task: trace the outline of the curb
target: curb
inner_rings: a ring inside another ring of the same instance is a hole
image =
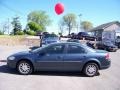
[[[0,62],[8,62],[5,60],[0,60]]]

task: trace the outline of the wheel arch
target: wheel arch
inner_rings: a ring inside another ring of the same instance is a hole
[[[29,62],[32,66],[32,67],[34,71],[34,66],[31,60],[27,59],[23,58],[25,59],[20,59],[16,64],[16,69],[17,67],[19,63],[19,62],[24,61],[25,61]]]
[[[99,62],[96,60],[90,60],[84,63],[86,64],[83,65],[82,72],[83,70],[88,63],[94,63],[98,65],[98,69],[100,69],[100,62]]]

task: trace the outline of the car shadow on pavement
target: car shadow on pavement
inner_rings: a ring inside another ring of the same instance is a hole
[[[0,73],[4,73],[13,74],[17,74],[17,71],[14,69],[9,68],[7,65],[4,65],[0,66]]]
[[[51,76],[63,76],[76,77],[88,77],[86,76],[82,73],[78,72],[65,72],[51,71],[41,71],[39,72],[34,72],[33,75],[38,75]]]
[[[88,77],[86,75],[81,72],[65,72],[51,71],[42,71],[38,72],[34,72],[33,75],[38,75],[51,76],[63,76],[76,77]],[[95,76],[99,76],[101,74],[99,73]]]
[[[51,71],[40,71],[38,72],[39,71],[35,72],[31,75],[37,75],[50,76],[63,76],[76,77],[88,77],[85,75],[81,72],[65,72]],[[10,74],[19,75],[19,73],[14,69],[9,68],[7,65],[4,65],[0,66],[0,73],[5,73]],[[99,74],[95,76],[97,76],[101,75],[98,73]]]

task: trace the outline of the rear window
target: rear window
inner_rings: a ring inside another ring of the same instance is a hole
[[[70,54],[76,54],[79,53],[77,54],[81,53],[85,53],[86,52],[84,48],[77,45],[69,45],[68,48],[67,53]]]
[[[46,34],[42,37],[45,38],[58,38],[58,36],[54,34]]]
[[[82,44],[83,47],[86,48],[87,51],[90,52],[96,52],[95,49],[92,48],[87,46],[86,44]]]

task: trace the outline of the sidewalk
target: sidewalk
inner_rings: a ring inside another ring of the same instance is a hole
[[[6,62],[8,56],[9,56],[15,53],[23,51],[29,50],[29,48],[30,47],[26,46],[22,45],[24,46],[0,46],[0,62]]]

